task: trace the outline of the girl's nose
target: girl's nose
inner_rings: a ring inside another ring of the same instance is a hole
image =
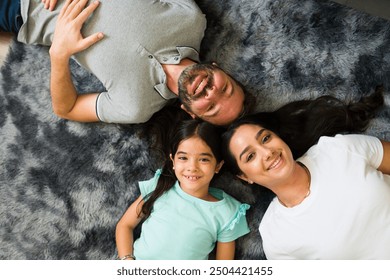
[[[191,172],[197,171],[198,167],[197,169],[197,162],[192,160],[188,162],[187,167],[187,171],[193,171]]]

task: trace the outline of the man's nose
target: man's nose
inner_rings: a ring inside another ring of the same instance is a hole
[[[211,99],[215,98],[216,96],[217,98],[218,92],[218,91],[215,86],[212,86],[206,89],[206,91],[205,98],[210,100]]]

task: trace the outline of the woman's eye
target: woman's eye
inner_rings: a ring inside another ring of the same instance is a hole
[[[248,162],[253,159],[254,155],[254,153],[249,153],[251,154],[248,154],[247,158],[247,162]]]
[[[207,162],[211,161],[207,158],[204,158],[199,160],[202,162]]]
[[[265,143],[269,141],[271,137],[271,134],[269,134],[265,135],[262,139],[262,143]]]
[[[178,157],[179,160],[186,160],[188,158],[181,156],[183,157]]]

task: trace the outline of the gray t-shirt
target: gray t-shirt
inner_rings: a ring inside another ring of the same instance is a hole
[[[93,15],[84,25],[82,32],[84,36],[100,31],[105,34],[105,38],[81,53],[75,54],[75,59],[101,81],[107,90],[99,95],[96,106],[97,114],[101,121],[117,123],[141,123],[147,121],[154,113],[158,111],[171,99],[178,97],[170,91],[166,85],[166,77],[161,64],[177,64],[184,58],[189,58],[195,61],[199,61],[199,50],[206,26],[206,18],[194,1],[190,0],[168,0],[164,1],[144,0],[103,0]],[[21,11],[24,23],[18,35],[18,40],[23,43],[32,44],[51,45],[56,19],[64,1],[59,1],[56,10],[52,12],[45,10],[40,0],[21,0]]]

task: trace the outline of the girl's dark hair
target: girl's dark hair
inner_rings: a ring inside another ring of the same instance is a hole
[[[238,127],[244,124],[255,124],[272,131],[278,135],[290,148],[295,159],[301,156],[323,136],[333,136],[338,133],[344,133],[361,132],[365,131],[370,121],[374,116],[376,111],[382,106],[384,102],[382,86],[378,86],[373,94],[362,98],[356,102],[345,103],[334,97],[330,96],[322,96],[313,100],[308,100],[296,101],[285,105],[273,112],[262,112],[246,116],[232,123],[222,137],[222,151],[225,162],[224,166],[230,170],[234,175],[240,175],[241,171],[238,166],[236,160],[230,152],[229,145],[232,137]]]
[[[165,159],[167,153],[169,156],[169,145],[171,137],[173,132],[180,122],[191,119],[189,115],[185,111],[180,108],[180,101],[176,98],[171,104],[167,105],[162,109],[154,114],[146,123],[142,124],[142,129],[140,133],[140,137],[146,139],[150,142],[150,149],[152,153],[157,153],[158,157]]]
[[[173,187],[177,179],[173,170],[173,163],[169,156],[171,153],[173,158],[181,142],[192,137],[197,137],[204,141],[210,148],[217,162],[222,161],[222,154],[220,148],[221,138],[220,140],[221,128],[215,126],[200,120],[194,120],[185,120],[179,123],[173,133],[169,143],[170,143],[165,162],[163,165],[159,179],[156,188],[151,194],[144,198],[144,203],[141,212],[146,219],[150,215],[153,209],[153,204],[160,196]]]

